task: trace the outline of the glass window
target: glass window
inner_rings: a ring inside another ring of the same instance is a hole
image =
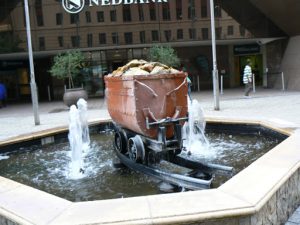
[[[71,39],[72,47],[80,47],[80,36],[75,35],[77,36],[71,36]]]
[[[219,5],[215,5],[215,13],[214,11],[215,17],[220,18],[222,17],[222,13],[221,6]]]
[[[152,33],[152,41],[159,41],[159,34],[157,30],[154,30],[150,33]]]
[[[133,49],[128,49],[127,52],[127,58],[128,60],[132,60],[133,58]]]
[[[63,36],[58,36],[58,46],[60,47],[64,47],[64,45]]]
[[[71,24],[75,24],[79,22],[79,14],[70,14],[70,22]]]
[[[100,55],[98,51],[94,51],[92,52],[91,53],[91,57],[93,61],[97,61],[97,62],[101,60]]]
[[[36,14],[37,24],[39,26],[44,26],[43,14],[42,5],[42,1],[40,0],[36,0],[35,5]]]
[[[182,0],[176,0],[176,19],[178,20],[182,20]]]
[[[163,20],[167,20],[167,21],[171,19],[170,11],[170,7],[168,2],[164,3],[163,2],[162,6]]]
[[[133,50],[132,54],[133,58],[142,58],[143,56],[142,52],[143,54],[143,49],[133,49]]]
[[[99,33],[99,44],[106,44],[106,33]]]
[[[110,16],[111,22],[116,22],[117,21],[117,17],[116,10],[111,10],[110,12]]]
[[[133,42],[133,37],[132,32],[125,32],[124,34],[125,44],[132,44]]]
[[[86,23],[91,23],[91,15],[90,11],[86,11],[85,13],[86,19]]]
[[[171,41],[171,37],[172,33],[171,30],[166,30],[164,31],[165,39],[167,42]]]
[[[63,21],[63,14],[61,13],[56,13],[56,25],[62,25]]]
[[[189,0],[188,7],[188,19],[194,19],[195,17],[195,0]]]
[[[245,29],[241,24],[239,27],[240,34],[242,37],[245,36]]]
[[[222,31],[222,27],[218,27],[215,29],[216,35],[216,39],[221,39]]]
[[[196,29],[194,28],[190,28],[189,31],[189,38],[194,40],[195,38],[196,40]]]
[[[227,34],[230,35],[234,35],[234,27],[231,25],[227,27]]]
[[[106,56],[106,51],[100,51],[100,61],[105,62],[107,57]]]
[[[143,6],[140,4],[138,4],[139,19],[139,21],[144,21],[144,15]]]
[[[45,50],[45,38],[43,37],[39,37],[39,50]]]
[[[140,43],[143,43],[141,44],[146,43],[146,35],[145,31],[140,31]]]
[[[87,34],[87,45],[88,47],[92,47],[93,45],[93,35],[91,34]]]
[[[202,39],[204,40],[208,40],[209,38],[209,34],[208,36],[209,32],[209,29],[207,28],[202,28]]]
[[[115,44],[119,44],[119,43],[118,33],[117,32],[113,32],[112,35],[112,43]]]
[[[155,3],[152,2],[148,4],[149,8],[150,19],[151,21],[155,21],[156,19],[156,7]]]
[[[104,12],[102,11],[97,11],[97,22],[104,22]]]
[[[130,5],[123,5],[123,21],[126,22],[131,22],[131,10]]]
[[[26,20],[25,11],[24,10],[21,10],[23,15],[23,26],[26,27]],[[22,7],[22,9],[24,9],[25,5],[24,7],[24,1],[21,1]]]
[[[201,0],[201,17],[204,18],[208,17],[208,10],[207,5],[208,7],[207,0]]]
[[[178,29],[177,32],[177,39],[179,40],[183,39],[183,29]]]

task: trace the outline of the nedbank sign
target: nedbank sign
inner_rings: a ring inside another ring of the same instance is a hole
[[[168,2],[168,0],[87,0],[89,1],[83,0],[62,0],[62,4],[64,9],[69,13],[79,13],[85,6],[86,3],[89,7],[96,6],[103,6],[118,5],[125,4],[123,5],[134,4],[138,4],[157,3]]]

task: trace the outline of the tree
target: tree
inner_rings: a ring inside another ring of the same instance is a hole
[[[156,45],[152,47],[151,46],[149,53],[149,60],[152,61],[160,62],[161,63],[171,67],[178,67],[180,64],[180,60],[177,55],[175,51],[172,47],[168,46],[160,46]]]
[[[59,79],[68,79],[69,88],[75,88],[74,83],[78,82],[78,81],[80,77],[80,71],[83,67],[83,66],[85,59],[83,53],[78,50],[70,50],[65,53],[61,54],[58,55],[54,57],[54,62],[50,70],[51,75]]]

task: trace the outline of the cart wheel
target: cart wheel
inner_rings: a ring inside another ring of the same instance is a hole
[[[134,161],[134,162],[141,163],[145,162],[145,150],[143,142],[140,136],[138,135],[134,136],[136,137],[129,138],[128,143],[128,150],[130,159]]]
[[[175,151],[174,149],[174,154],[177,155],[179,155],[182,151],[182,149],[176,149]]]
[[[115,132],[114,142],[114,146],[117,151],[121,153],[126,153],[127,149],[127,142],[126,133],[125,135],[122,131],[119,131]]]

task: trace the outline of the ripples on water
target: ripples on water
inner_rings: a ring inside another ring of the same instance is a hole
[[[113,163],[117,158],[113,151],[113,133],[107,132],[91,136],[91,144],[89,149],[84,152],[84,178],[76,180],[69,178],[70,148],[68,143],[63,143],[36,148],[35,146],[29,149],[20,149],[20,151],[10,154],[0,155],[0,175],[15,180],[19,182],[56,195],[72,201],[85,201],[126,197],[155,194],[159,193],[158,181],[141,174],[129,170],[125,168],[114,168]],[[276,145],[279,141],[258,135],[233,135],[217,133],[208,133],[207,137],[210,143],[210,148],[202,148],[199,145],[199,150],[193,152],[192,156],[186,156],[195,159],[234,167],[237,173]],[[225,182],[225,178],[219,178],[213,185],[215,187]],[[186,169],[180,169],[174,167],[173,170],[177,172],[186,172]]]

